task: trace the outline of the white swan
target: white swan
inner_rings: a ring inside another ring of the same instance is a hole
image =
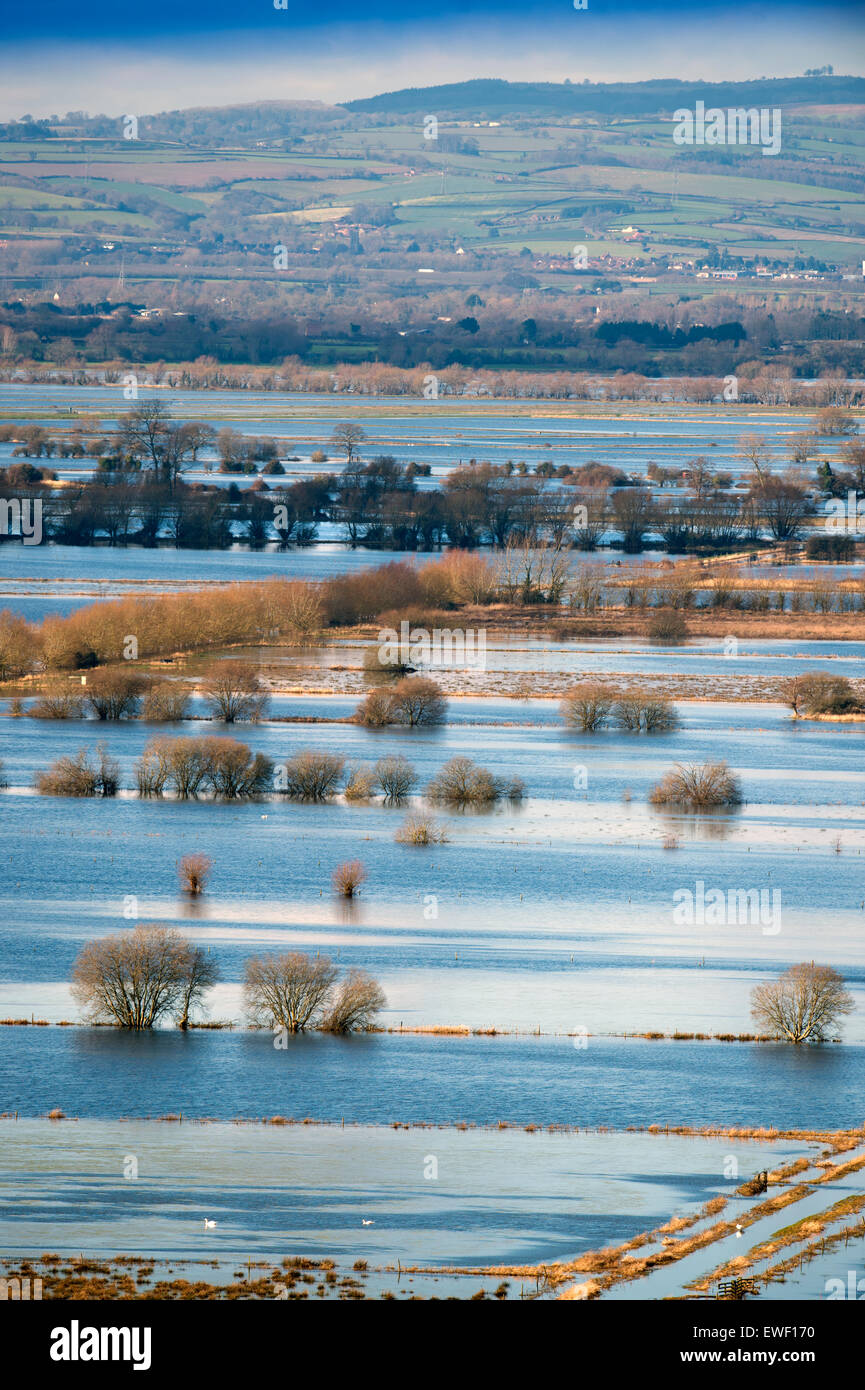
[[[205,1229],[210,1229],[215,1228],[217,1222],[204,1217],[204,1225]]]
[[[362,1226],[370,1226],[375,1223],[372,1219],[368,1220],[362,1218]]]

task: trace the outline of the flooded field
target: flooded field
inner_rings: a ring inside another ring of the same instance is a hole
[[[665,1251],[670,1218],[701,1233],[715,1217],[752,1214],[740,1183],[805,1155],[815,1166],[796,1201],[803,1220],[863,1192],[858,1166],[822,1187],[816,1139],[843,1131],[860,1145],[865,1090],[865,723],[794,719],[779,695],[782,681],[821,672],[865,683],[865,630],[854,612],[848,641],[739,636],[732,611],[728,637],[688,636],[675,648],[633,636],[571,640],[554,625],[490,628],[482,669],[425,670],[449,696],[445,721],[430,728],[366,727],[355,720],[368,647],[352,629],[299,646],[232,646],[231,657],[259,668],[271,698],[262,722],[225,725],[210,720],[201,684],[213,654],[192,651],[159,668],[193,692],[187,719],[172,724],[30,717],[34,681],[0,692],[0,1247],[0,1267],[54,1251],[60,1261],[140,1259],[153,1278],[250,1283],[289,1260],[309,1261],[292,1297],[521,1297],[551,1295],[545,1272],[654,1231],[645,1249]],[[675,428],[651,413],[600,417],[480,409],[428,413],[393,401],[377,416],[375,443],[443,468],[470,456],[616,460],[629,468],[711,448],[729,468],[736,434],[718,410],[684,415]],[[283,553],[0,546],[0,605],[35,619],[120,595],[166,593],[281,575],[317,580],[387,561],[430,557],[346,549],[334,535],[307,549]],[[397,804],[334,795],[305,803],[270,790],[249,801],[141,799],[134,768],[150,739],[204,734],[236,737],[280,767],[303,750],[339,755],[349,771],[397,755],[412,764],[415,785]],[[140,1032],[88,1026],[70,985],[82,948],[143,924],[174,929],[219,972],[190,1031],[163,1024]],[[243,985],[250,957],[289,951],[372,976],[387,998],[372,1029],[344,1036],[313,1030],[283,1039],[249,1025]],[[751,994],[803,961],[840,971],[852,1009],[819,1047],[756,1036]],[[676,702],[677,726],[651,735],[567,727],[558,697],[580,680],[647,689]],[[179,413],[221,415],[311,449],[331,426],[331,401],[243,399],[189,393],[171,402]],[[723,1224],[713,1243],[633,1280],[613,1271],[592,1298],[687,1298],[743,1241]],[[652,791],[673,766],[725,761],[740,783],[742,804],[697,812],[651,804]],[[466,811],[430,802],[427,786],[452,758],[470,758],[505,782],[522,779],[525,796]],[[38,773],[99,743],[119,764],[119,794],[106,798],[39,795]],[[754,1256],[766,1298],[821,1297],[843,1253],[830,1247],[779,1273],[775,1253]],[[26,397],[50,423],[83,406],[111,414],[117,392],[97,387]],[[212,861],[204,895],[181,893],[177,861],[192,853]],[[399,842],[407,816],[434,814],[441,841],[424,846]],[[334,871],[359,860],[366,876],[353,899],[333,894]],[[781,448],[792,417],[759,411],[751,420]],[[756,1208],[749,1250],[787,1218]],[[805,578],[808,567],[752,566],[755,577]],[[0,387],[0,411],[17,406],[21,391]],[[573,564],[615,564],[610,555],[573,555]],[[771,1198],[792,1185],[783,1173],[768,1184]],[[621,566],[671,558],[647,551]]]

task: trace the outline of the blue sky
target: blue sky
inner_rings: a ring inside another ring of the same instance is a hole
[[[38,116],[78,109],[116,114],[260,99],[313,99],[331,103],[408,86],[422,86],[480,76],[525,80],[629,80],[668,76],[709,80],[795,74],[828,63],[845,74],[865,72],[865,21],[862,0],[824,3],[699,4],[692,0],[637,4],[634,0],[588,0],[588,10],[574,11],[572,0],[443,0],[421,6],[401,0],[331,0],[320,6],[289,0],[286,10],[276,10],[271,0],[45,0],[29,5],[6,2],[0,75],[0,116],[6,119],[28,112]]]

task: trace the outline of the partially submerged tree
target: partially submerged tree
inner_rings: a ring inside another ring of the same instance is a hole
[[[519,777],[508,780],[495,777],[489,770],[474,763],[471,759],[459,756],[447,761],[427,788],[427,796],[432,801],[460,807],[492,805],[502,797],[519,802],[525,793],[524,785]]]
[[[388,803],[397,803],[403,801],[411,792],[417,781],[417,774],[407,759],[401,755],[389,755],[378,760],[374,769],[376,783]]]
[[[142,697],[148,685],[147,679],[133,671],[105,669],[96,671],[86,678],[87,684],[84,690],[84,698],[98,720],[104,721],[135,717],[140,709]]]
[[[141,796],[161,796],[168,790],[180,800],[195,799],[201,794],[209,794],[218,800],[252,799],[271,790],[273,782],[273,764],[265,755],[252,753],[248,746],[237,740],[213,736],[169,738],[161,735],[147,744],[135,769],[138,789]]]
[[[316,750],[301,750],[277,769],[275,783],[277,790],[296,800],[322,802],[337,793],[344,766],[344,759],[340,756]]]
[[[391,722],[407,724],[411,727],[436,725],[443,722],[447,708],[447,702],[439,686],[434,682],[423,677],[407,677],[397,682],[391,693],[390,704]]]
[[[822,1042],[837,1032],[843,1017],[854,1011],[854,998],[845,988],[842,976],[830,967],[816,965],[813,961],[793,965],[775,981],[756,986],[751,995],[753,1017],[760,1028],[782,1037],[795,1044]]]
[[[142,719],[147,722],[180,722],[186,718],[191,697],[191,692],[184,684],[176,681],[167,681],[154,684],[145,693],[141,715]]]
[[[674,705],[670,700],[647,691],[636,689],[625,692],[618,696],[612,708],[613,718],[620,728],[635,732],[660,732],[672,730],[678,726],[678,718]]]
[[[376,981],[365,971],[351,968],[338,986],[334,996],[321,1021],[321,1030],[341,1034],[369,1031],[373,1028],[377,1015],[387,1004],[386,996]]]
[[[79,797],[114,796],[118,792],[120,771],[118,762],[110,756],[102,743],[93,750],[82,747],[74,756],[62,756],[46,772],[37,772],[35,785],[41,795]]]
[[[349,899],[355,897],[367,876],[365,868],[359,860],[352,860],[339,865],[335,870],[332,877],[333,890],[340,896]]]
[[[71,993],[92,1022],[110,1022],[131,1030],[149,1029],[163,1018],[173,1016],[185,1027],[188,1023],[190,1010],[201,1001],[202,993],[219,977],[216,962],[202,957],[204,953],[192,947],[176,929],[144,924],[132,930],[89,942],[78,956],[73,970]]]
[[[192,896],[199,896],[204,892],[210,872],[213,866],[212,861],[208,856],[202,853],[192,853],[182,857],[178,865],[178,869],[182,890]]]
[[[603,727],[610,713],[616,695],[610,686],[598,682],[583,682],[576,685],[566,692],[562,699],[560,707],[562,715],[569,724],[583,732],[593,732]]]
[[[396,833],[395,838],[398,843],[414,846],[428,846],[446,843],[448,839],[446,829],[431,817],[423,814],[414,814],[407,817]]]
[[[315,1024],[323,1012],[338,974],[337,969],[326,956],[313,957],[297,952],[249,958],[246,962],[243,992],[246,1010],[252,1022],[271,1029],[280,1028],[295,1033]]]
[[[266,712],[269,697],[255,666],[246,662],[227,660],[213,664],[207,673],[203,686],[203,693],[214,719],[227,723],[243,721],[256,722],[262,718]]]

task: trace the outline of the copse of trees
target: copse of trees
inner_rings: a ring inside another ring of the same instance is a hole
[[[637,688],[620,691],[603,682],[581,682],[565,693],[560,705],[560,710],[567,724],[581,732],[596,732],[613,722],[621,729],[633,732],[660,732],[672,730],[678,726],[678,717],[673,702],[666,698]]]
[[[193,946],[175,929],[143,924],[131,931],[98,939],[87,944],[78,956],[73,969],[71,990],[73,997],[93,1023],[112,1023],[123,1028],[138,1031],[149,1029],[165,1018],[172,1018],[180,1028],[187,1028],[193,1010],[201,1005],[205,991],[220,977],[216,960],[201,949]]]
[[[210,795],[216,800],[246,800],[256,798],[271,791],[274,765],[265,755],[252,753],[248,746],[236,740],[213,736],[169,738],[161,735],[147,744],[135,768],[135,781],[141,797],[159,797],[167,792],[180,800],[196,799],[202,795]]]

